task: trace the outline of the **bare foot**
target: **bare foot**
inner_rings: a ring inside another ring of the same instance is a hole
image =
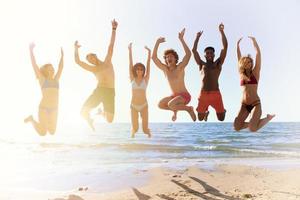
[[[148,138],[151,138],[151,133],[149,128],[148,127],[147,131],[144,132],[144,134],[148,135]]]
[[[194,112],[194,110],[192,106],[191,105],[187,111],[190,115],[193,121],[196,121],[196,116]]]
[[[173,111],[174,113],[172,117],[172,121],[176,121],[177,119],[177,111]]]
[[[267,114],[267,118],[269,121],[273,119],[275,116],[275,114],[270,115],[272,114]]]
[[[206,111],[206,113],[204,117],[204,121],[207,121],[209,113],[209,111]]]
[[[91,119],[87,119],[88,125],[91,127],[94,132],[95,132],[95,128],[93,124],[93,120]]]
[[[24,123],[27,123],[33,121],[33,118],[31,114],[29,117],[28,115],[28,117],[24,119]]]
[[[135,133],[136,135],[137,130],[131,130],[131,138],[135,138]]]

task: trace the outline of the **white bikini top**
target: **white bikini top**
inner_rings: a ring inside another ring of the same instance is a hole
[[[146,90],[147,86],[147,84],[144,78],[143,80],[142,80],[140,84],[137,84],[134,78],[131,83],[132,85],[132,89],[134,90],[139,89]]]

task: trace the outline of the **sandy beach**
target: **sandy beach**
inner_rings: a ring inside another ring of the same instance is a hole
[[[129,180],[125,182],[123,189],[111,192],[101,193],[93,192],[84,187],[80,188],[80,186],[72,191],[49,192],[33,191],[11,191],[9,195],[4,196],[0,194],[0,199],[29,200],[39,200],[43,199],[48,200],[123,200],[132,200],[136,199],[141,200],[155,199],[176,200],[191,200],[202,199],[213,200],[226,199],[230,200],[249,199],[258,199],[264,200],[268,199],[277,200],[288,199],[286,200],[300,199],[300,169],[269,169],[251,166],[230,164],[221,164],[216,166],[213,170],[202,169],[198,167],[190,167],[184,170],[177,170],[162,168],[156,168],[148,170],[137,171],[136,173],[141,173],[150,177],[145,185],[131,185]]]

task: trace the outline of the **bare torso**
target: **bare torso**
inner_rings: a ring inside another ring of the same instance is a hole
[[[249,105],[250,105],[254,102],[260,99],[257,93],[257,91],[258,85],[256,84],[247,84],[243,86],[242,87],[242,103]]]
[[[203,78],[202,79],[202,84],[201,91],[219,91],[219,86],[218,81],[221,71],[222,67],[217,60],[216,62],[206,63],[205,63],[202,65],[201,74]]]
[[[114,88],[115,86],[115,76],[114,69],[112,63],[105,63],[105,62],[99,66],[96,66],[100,69],[98,71],[94,73],[98,81],[98,87]]]
[[[176,93],[188,92],[186,88],[184,80],[185,74],[184,70],[182,70],[176,67],[177,68],[169,68],[166,70],[165,71],[165,75],[166,75],[171,89],[173,94]]]

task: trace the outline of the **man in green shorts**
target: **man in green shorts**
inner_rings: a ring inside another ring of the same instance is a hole
[[[112,31],[110,43],[108,49],[107,54],[104,61],[99,60],[96,54],[91,53],[86,56],[86,60],[90,63],[86,63],[80,60],[78,49],[81,47],[77,40],[74,45],[75,47],[75,62],[84,69],[93,73],[96,77],[98,82],[97,87],[85,102],[81,110],[81,114],[88,123],[90,127],[95,131],[93,121],[90,116],[90,111],[95,108],[101,103],[103,104],[103,109],[105,109],[101,113],[107,122],[111,123],[114,117],[115,91],[115,77],[113,65],[111,59],[112,59],[114,43],[115,43],[116,31],[118,25],[117,21],[113,20],[112,23]]]

